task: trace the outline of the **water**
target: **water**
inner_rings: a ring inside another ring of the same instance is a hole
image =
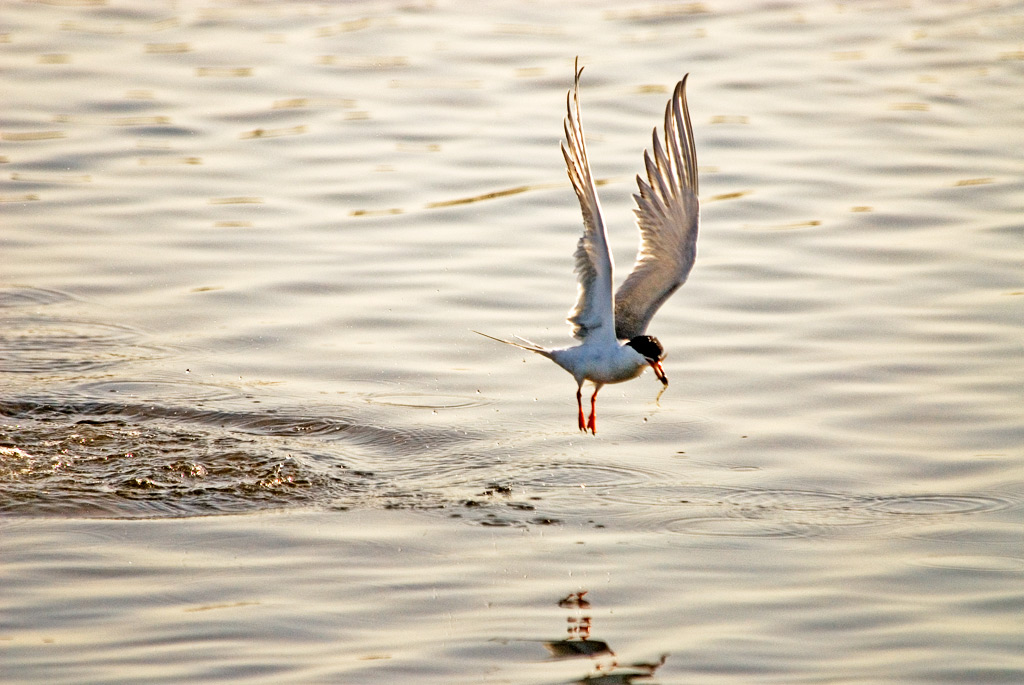
[[[1021,182],[1024,11],[1015,3],[695,3],[683,4],[389,3],[99,2],[3,3],[0,24],[5,109],[0,122],[0,643],[4,682],[667,683],[1021,682],[1024,678],[1024,469]],[[672,86],[686,71],[700,166],[704,225],[691,281],[660,311],[651,330],[669,349],[667,394],[651,376],[602,390],[597,438],[577,433],[573,380],[552,364],[474,336],[470,328],[560,345],[575,286],[569,271],[580,218],[557,148],[574,56],[583,63],[583,117],[621,275],[632,258],[631,181]]]

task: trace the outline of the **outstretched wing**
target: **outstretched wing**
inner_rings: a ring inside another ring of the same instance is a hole
[[[645,333],[652,317],[665,301],[684,283],[694,263],[699,222],[698,179],[696,156],[685,90],[688,74],[676,86],[672,97],[666,106],[664,128],[664,148],[659,140],[657,128],[653,133],[652,150],[644,152],[647,182],[637,175],[639,194],[633,195],[638,207],[634,211],[640,233],[640,244],[634,268],[615,295],[614,317],[617,339],[628,339]]]
[[[567,165],[568,174],[579,201],[583,217],[584,231],[578,242],[575,254],[575,270],[578,282],[576,302],[568,317],[574,336],[583,341],[595,333],[613,338],[614,328],[612,288],[613,265],[595,184],[589,164],[580,116],[579,87],[581,71],[577,59],[574,90],[567,96],[567,114],[564,124],[566,140],[561,149]]]

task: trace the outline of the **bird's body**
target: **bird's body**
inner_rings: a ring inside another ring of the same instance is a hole
[[[546,356],[574,376],[578,387],[579,429],[596,433],[595,410],[596,395],[605,384],[619,383],[638,377],[650,365],[665,387],[669,383],[660,364],[665,352],[657,339],[645,333],[653,314],[685,281],[694,262],[699,221],[696,157],[685,95],[686,78],[679,82],[666,108],[663,146],[654,130],[653,151],[644,153],[647,180],[637,177],[636,213],[641,239],[635,267],[614,296],[612,288],[613,262],[594,182],[588,160],[579,107],[579,80],[582,69],[577,68],[571,99],[567,97],[566,142],[562,147],[570,179],[579,200],[584,222],[584,232],[577,245],[574,263],[578,281],[577,301],[567,318],[580,345],[551,350],[521,338],[515,342],[480,333],[488,338]],[[586,380],[594,383],[589,420],[583,420],[582,387]]]
[[[580,386],[587,379],[597,385],[620,383],[640,376],[649,365],[646,358],[627,345],[617,343],[612,345],[588,345],[584,343],[576,346],[551,350],[550,359],[574,376]]]

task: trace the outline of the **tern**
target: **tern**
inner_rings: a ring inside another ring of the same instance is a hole
[[[576,61],[574,87],[566,96],[565,141],[561,146],[570,180],[580,203],[584,228],[574,253],[578,298],[567,319],[578,345],[552,350],[515,335],[516,342],[474,331],[482,336],[547,357],[572,375],[577,382],[578,430],[596,434],[596,398],[603,385],[628,381],[641,375],[650,366],[665,389],[669,382],[662,366],[666,352],[656,337],[647,334],[649,323],[659,308],[686,281],[695,260],[699,221],[698,176],[695,148],[686,97],[687,74],[675,87],[664,113],[664,145],[654,128],[652,147],[643,154],[647,180],[638,175],[635,214],[641,238],[634,268],[613,296],[613,261],[594,179],[590,167],[580,113],[579,90],[582,69]],[[585,421],[581,391],[586,380],[593,384],[589,418]]]

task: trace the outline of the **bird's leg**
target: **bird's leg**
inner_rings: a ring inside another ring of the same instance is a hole
[[[580,431],[585,431],[586,427],[583,410],[582,403],[582,384],[578,389],[576,395],[578,406],[578,425]]]
[[[589,419],[587,425],[587,429],[589,429],[591,433],[596,435],[596,406],[595,408],[597,394],[602,386],[597,384],[591,398],[591,407]]]

